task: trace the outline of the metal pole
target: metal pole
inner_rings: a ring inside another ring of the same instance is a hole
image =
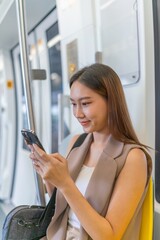
[[[35,130],[35,124],[33,110],[32,98],[31,89],[31,74],[29,68],[28,54],[27,43],[27,36],[25,16],[25,5],[24,7],[25,1],[23,0],[16,0],[17,15],[18,27],[19,35],[20,47],[22,66],[22,71],[24,88],[26,101],[27,113],[28,121],[28,125],[30,129]],[[37,203],[42,205],[46,205],[45,204],[44,185],[42,180],[40,176],[34,171],[35,177],[36,186],[37,198]]]

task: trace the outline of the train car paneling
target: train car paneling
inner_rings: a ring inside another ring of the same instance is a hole
[[[13,183],[15,158],[16,138],[16,118],[15,103],[16,105],[15,96],[15,83],[13,78],[12,65],[9,52],[10,51],[4,50],[0,52],[0,147],[0,200],[6,200],[10,198],[12,191],[12,187]]]
[[[69,79],[74,72],[80,68],[95,62],[96,43],[95,34],[94,9],[94,1],[89,0],[87,1],[81,0],[83,1],[75,1],[67,2],[61,1],[57,1],[57,9],[59,22],[59,26],[61,39],[61,43],[62,69],[64,93],[65,95],[69,95],[69,87],[68,83]],[[76,133],[81,133],[83,130],[72,114],[71,118],[70,129],[70,134],[73,135]],[[72,20],[76,18],[76,21]]]
[[[140,139],[154,148],[154,105],[155,107],[154,98],[154,50],[153,27],[152,2],[136,1],[131,0],[127,1],[116,1],[100,0],[96,2],[96,12],[98,21],[97,26],[99,26],[99,31],[97,28],[97,33],[99,36],[99,49],[102,53],[102,61],[115,69],[119,76],[122,82],[127,100],[128,106],[134,126]],[[149,123],[152,127],[148,135],[146,130]],[[147,97],[149,93],[150,97],[149,102]],[[148,109],[148,103],[152,107]],[[153,113],[149,116],[151,111]],[[116,18],[112,17],[116,15]]]
[[[117,71],[121,78],[126,96],[129,109],[134,126],[140,139],[150,146],[154,147],[155,128],[154,123],[154,118],[155,114],[154,107],[154,55],[152,2],[150,1],[126,1],[128,11],[124,5],[124,1],[100,1],[87,1],[87,3],[83,1],[73,1],[72,4],[66,3],[64,7],[61,2],[57,1],[58,16],[60,29],[62,50],[63,83],[65,87],[65,93],[69,95],[68,79],[73,72],[78,68],[85,66],[96,61],[96,52],[102,52],[102,62],[111,66]],[[73,117],[71,127],[73,132],[81,129]],[[73,21],[73,18],[76,13],[77,22]],[[109,22],[108,12],[111,19]],[[113,17],[116,15],[116,19]]]

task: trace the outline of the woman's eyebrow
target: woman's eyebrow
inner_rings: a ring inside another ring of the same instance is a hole
[[[91,99],[91,97],[87,96],[86,97],[82,97],[78,99],[79,101]],[[70,98],[70,101],[76,101],[74,99]]]

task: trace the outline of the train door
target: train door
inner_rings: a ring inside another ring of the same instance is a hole
[[[37,134],[41,140],[43,145],[47,152],[56,151],[58,150],[58,131],[57,133],[58,117],[57,102],[58,94],[63,92],[62,91],[61,56],[59,32],[57,18],[57,13],[55,9],[29,34],[29,52],[30,66],[32,69],[37,68],[46,70],[46,80],[39,81],[32,79],[31,85],[32,89],[33,110],[35,115],[36,129]],[[36,193],[35,192],[34,173],[31,162],[28,157],[29,153],[24,143],[20,132],[22,128],[28,128],[26,114],[25,100],[22,81],[21,66],[19,47],[18,45],[13,51],[13,57],[15,64],[15,70],[18,92],[19,96],[17,96],[19,105],[18,117],[19,121],[17,136],[18,136],[18,147],[16,176],[15,181],[14,188],[13,203],[18,204],[28,202],[34,202]],[[25,188],[25,192],[19,198],[19,191],[23,191]]]
[[[41,26],[36,29],[36,34],[38,41],[42,43],[42,45],[46,43],[46,48],[42,47],[43,48],[39,51],[40,67],[47,69],[47,81],[46,85],[43,85],[42,90],[42,101],[45,106],[42,110],[42,122],[43,120],[42,129],[42,136],[44,144],[49,145],[49,138],[51,144],[49,150],[52,152],[58,152],[58,138],[59,134],[58,130],[59,122],[58,99],[60,94],[62,94],[63,90],[62,72],[61,53],[61,42],[60,44],[61,37],[59,32],[59,28],[58,21],[52,22],[52,25],[49,25],[50,20],[46,19]],[[63,133],[64,137],[69,134],[69,129],[68,125],[64,122]],[[44,61],[45,58],[48,61]]]
[[[25,98],[24,91],[22,73],[22,67],[20,55],[20,50],[19,45],[12,51],[14,65],[15,75],[17,90],[17,110],[18,108],[17,114],[18,124],[17,131],[16,136],[17,134],[17,148],[16,165],[16,169],[14,181],[14,186],[12,200],[15,205],[31,202],[32,204],[35,199],[35,198],[33,200],[33,196],[35,197],[35,193],[34,174],[31,162],[28,157],[29,153],[27,148],[22,138],[21,133],[21,129],[24,128],[28,128],[27,115]],[[33,40],[32,36],[31,34],[29,38],[30,46],[33,46],[32,40]],[[35,91],[33,91],[33,83],[32,86],[32,93],[34,99],[35,97]],[[32,61],[30,61],[31,65]],[[34,59],[33,62],[34,64]]]
[[[52,82],[52,67],[56,68],[56,65],[53,66],[53,62],[58,64],[59,68],[59,72],[55,73],[56,74],[61,74],[61,58],[60,54],[58,54],[60,51],[54,55],[53,56],[50,52],[52,47],[52,44],[57,44],[58,39],[59,35],[58,34],[58,30],[57,13],[58,12],[54,11],[53,15],[49,15],[42,23],[42,24],[37,27],[35,31],[36,36],[38,45],[38,56],[40,68],[45,69],[47,77],[45,81],[41,84],[41,96],[40,100],[43,107],[41,110],[41,138],[45,149],[50,152],[52,151],[52,110],[52,104],[51,95],[52,97],[51,89],[52,83],[54,80]],[[62,91],[62,86],[61,75],[60,78],[60,82],[58,82],[57,89],[55,86],[54,92],[54,96],[56,100],[56,91]],[[55,38],[53,43],[49,42],[51,38]],[[55,139],[56,137],[56,133],[55,131],[54,136]],[[56,145],[56,139],[53,141]]]

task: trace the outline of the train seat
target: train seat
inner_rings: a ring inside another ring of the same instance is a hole
[[[154,211],[154,204],[153,187],[153,182],[152,178],[150,178],[149,185],[146,197],[143,205],[142,216],[142,222],[140,236],[139,240],[152,240],[153,238],[153,229]]]

